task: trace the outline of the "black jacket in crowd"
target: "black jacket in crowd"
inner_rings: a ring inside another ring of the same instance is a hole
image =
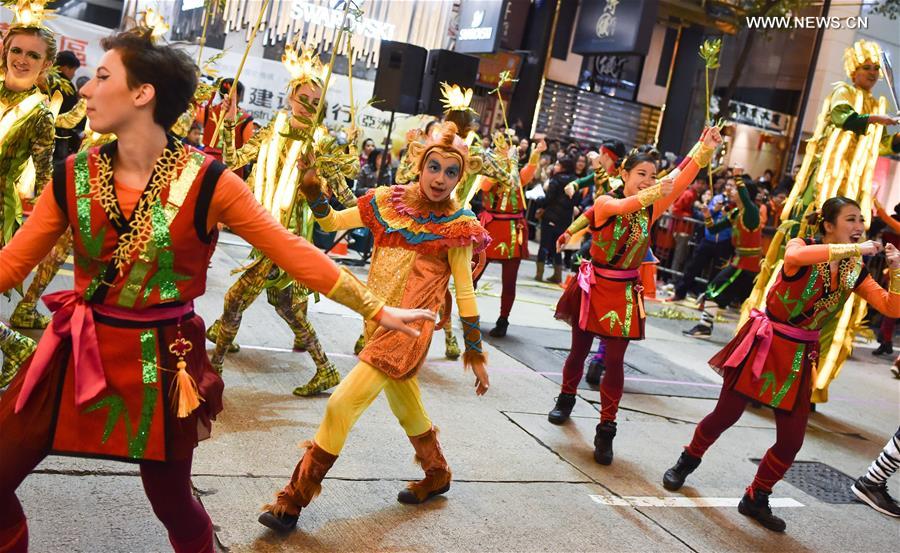
[[[565,186],[575,179],[575,175],[570,173],[558,173],[549,179],[548,186],[543,199],[539,200],[539,207],[543,208],[543,220],[553,225],[564,229],[570,225],[573,219],[573,208],[575,204],[573,199],[568,197],[564,190]]]

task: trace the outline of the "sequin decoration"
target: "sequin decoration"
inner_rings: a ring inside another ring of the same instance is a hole
[[[799,375],[803,365],[803,360],[806,348],[806,344],[798,344],[793,360],[791,372],[779,390],[773,394],[770,404],[773,408],[779,406]]]
[[[141,350],[142,376],[144,384],[152,384],[158,382],[157,351],[157,347],[156,330],[149,329],[142,332],[140,336]]]
[[[126,266],[131,263],[135,256],[144,253],[152,237],[152,207],[158,200],[163,190],[176,180],[190,158],[190,151],[184,145],[175,145],[164,150],[153,169],[153,176],[133,213],[128,232],[120,238],[119,245],[113,255],[113,260],[120,274],[124,272]],[[102,182],[98,182],[98,187],[104,190],[113,189],[111,174]]]
[[[625,294],[625,315],[622,327],[622,335],[627,336],[630,330],[631,325],[635,299],[634,296],[633,283],[629,281],[626,285]]]
[[[99,257],[105,232],[101,232],[97,238],[92,234],[91,212],[92,194],[87,156],[87,152],[81,152],[75,158],[74,165],[75,189],[79,236],[89,256],[93,258]]]
[[[134,436],[129,439],[129,455],[133,458],[138,459],[143,457],[148,442],[150,429],[153,416],[159,396],[159,390],[156,385],[148,384],[144,386],[144,400],[142,405],[140,421]]]
[[[373,256],[367,283],[373,294],[385,300],[386,304],[390,306],[399,306],[402,299],[407,279],[416,256],[416,252],[405,248],[382,247],[376,249]]]
[[[146,285],[143,298],[146,302],[155,287],[159,289],[161,301],[172,301],[180,298],[180,294],[175,281],[189,279],[189,277],[175,273],[174,268],[174,255],[171,249],[172,244],[169,230],[167,214],[158,200],[151,210],[151,225],[152,243],[146,253],[155,256],[157,264],[156,270]],[[153,258],[147,259],[142,255],[142,261],[151,262]]]
[[[94,176],[89,178],[90,192],[94,200],[99,203],[102,208],[111,222],[118,224],[124,217],[120,210],[115,193],[113,182],[113,176],[112,161],[110,157],[104,154],[93,156],[93,162],[96,168]],[[83,155],[87,156],[87,152],[82,152],[79,156]]]

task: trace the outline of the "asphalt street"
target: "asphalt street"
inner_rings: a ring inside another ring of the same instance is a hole
[[[406,481],[421,478],[412,449],[383,398],[379,398],[355,425],[343,453],[326,479],[320,496],[302,513],[297,530],[286,536],[275,534],[255,522],[259,510],[287,480],[301,452],[297,443],[313,437],[329,396],[297,399],[290,392],[311,377],[315,367],[307,354],[291,352],[292,333],[262,296],[245,314],[238,340],[243,349],[225,359],[225,406],[211,437],[195,451],[194,484],[214,523],[220,551],[424,552],[651,551],[889,551],[897,548],[900,524],[850,499],[845,490],[879,452],[900,421],[900,381],[890,376],[890,360],[869,355],[876,344],[861,342],[831,389],[831,400],[812,415],[806,440],[788,479],[774,488],[775,511],[789,524],[786,534],[773,534],[738,513],[736,504],[776,434],[771,410],[752,409],[708,451],[702,465],[678,494],[662,489],[662,476],[689,440],[698,421],[712,409],[721,380],[704,362],[732,336],[735,316],[730,313],[708,341],[681,335],[694,322],[671,317],[695,317],[692,309],[648,302],[647,339],[629,348],[613,465],[601,467],[592,460],[592,442],[599,409],[599,392],[583,383],[572,419],[562,427],[549,424],[546,415],[553,406],[569,341],[568,328],[551,316],[561,288],[532,281],[534,264],[527,262],[521,266],[519,293],[506,339],[486,338],[492,381],[488,395],[477,398],[460,362],[445,360],[443,334],[437,334],[420,378],[425,406],[436,425],[455,478],[448,494],[418,507],[399,504],[395,497]],[[19,495],[29,517],[33,552],[153,552],[170,550],[162,525],[153,517],[134,465],[51,456],[20,486]],[[354,366],[353,346],[362,324],[358,315],[326,299],[310,305],[310,317],[328,354],[344,375]],[[233,235],[224,234],[212,263],[207,294],[197,302],[197,310],[210,324],[221,312],[223,294],[236,277],[229,272],[243,264],[250,249]],[[478,290],[484,333],[491,328],[499,310],[499,267],[490,265]],[[50,290],[72,286],[71,272],[63,272]],[[8,317],[11,303],[4,298],[0,311]]]

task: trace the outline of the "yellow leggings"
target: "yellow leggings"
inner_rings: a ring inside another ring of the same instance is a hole
[[[393,379],[378,369],[364,362],[359,362],[341,382],[332,394],[327,404],[324,418],[315,436],[315,442],[326,451],[336,456],[340,454],[350,430],[360,416],[383,389],[391,409],[408,436],[417,436],[431,430],[432,423],[422,403],[417,378],[413,377],[401,380]]]

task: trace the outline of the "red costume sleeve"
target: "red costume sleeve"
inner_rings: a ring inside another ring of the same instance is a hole
[[[336,264],[323,253],[305,240],[291,233],[275,220],[256,200],[252,192],[241,178],[227,170],[217,184],[212,200],[207,226],[209,228],[220,222],[226,225],[253,245],[293,277],[315,291],[327,294],[334,288],[339,276],[339,270]]]
[[[528,185],[534,177],[537,169],[537,164],[527,163],[520,171],[520,182],[522,186]]]
[[[51,250],[68,226],[68,219],[59,207],[53,195],[53,186],[46,186],[41,194],[31,215],[6,246],[0,249],[0,292],[4,292],[16,286],[23,281],[29,273]]]

